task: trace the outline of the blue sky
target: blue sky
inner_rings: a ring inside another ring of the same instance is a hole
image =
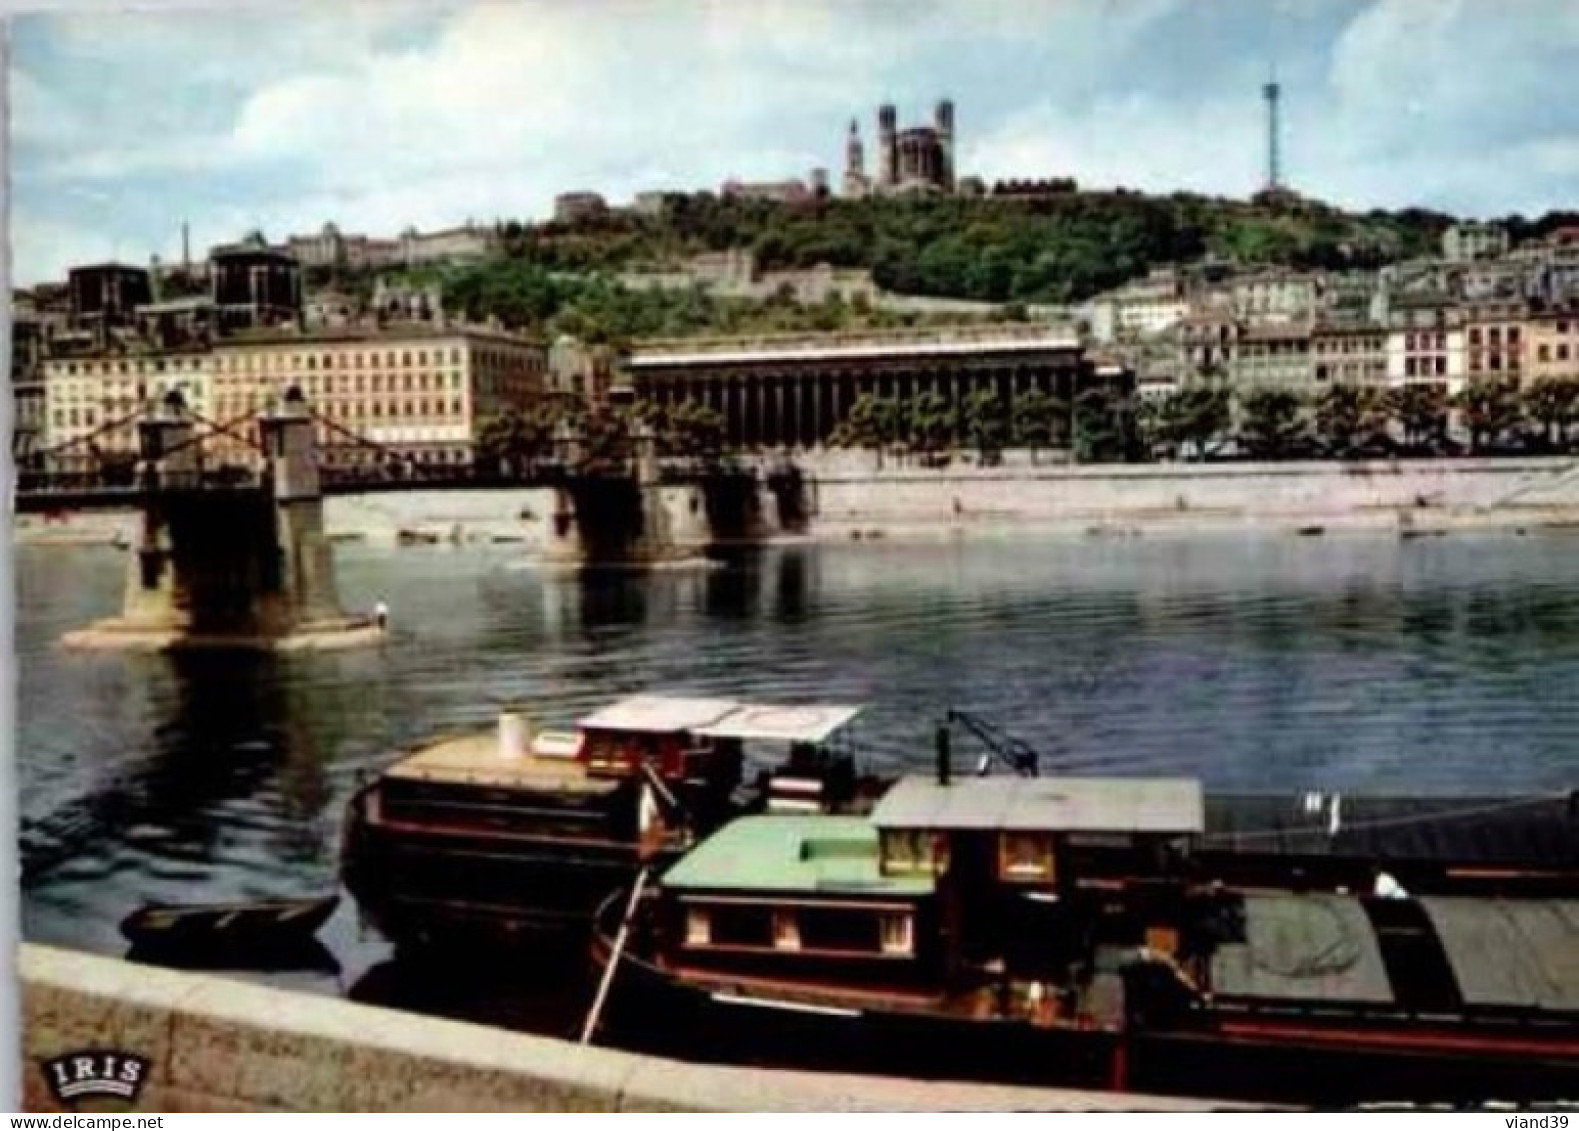
[[[181,221],[190,221],[196,250],[260,227],[273,239],[335,221],[346,231],[391,236],[404,227],[546,216],[556,191],[591,187],[617,203],[641,188],[715,188],[724,179],[799,176],[818,163],[838,175],[848,119],[858,117],[872,158],[876,104],[896,101],[902,124],[927,119],[938,96],[955,99],[960,170],[995,177],[1075,175],[1082,183],[1246,194],[1258,187],[1265,167],[1260,85],[1274,64],[1284,88],[1285,175],[1296,188],[1351,207],[1429,206],[1472,216],[1579,206],[1579,4],[1572,0],[775,0],[745,4],[719,0],[520,0],[490,3],[234,3],[193,10],[142,0],[143,11],[22,15],[13,26],[11,88],[13,270],[22,285],[60,276],[68,263],[179,254]]]

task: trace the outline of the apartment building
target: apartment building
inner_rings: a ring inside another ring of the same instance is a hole
[[[544,393],[547,353],[542,343],[488,330],[415,326],[387,331],[338,330],[309,335],[250,335],[222,341],[213,350],[212,405],[217,421],[247,420],[292,386],[299,387],[319,418],[318,441],[325,466],[372,466],[401,461],[463,465],[473,461],[477,439],[489,420],[510,410],[525,411]],[[250,457],[239,437],[215,438],[219,454],[245,463]]]

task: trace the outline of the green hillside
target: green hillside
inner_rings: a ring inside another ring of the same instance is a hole
[[[919,318],[835,303],[806,308],[784,297],[758,301],[723,299],[698,291],[638,292],[622,287],[610,276],[629,269],[673,267],[700,253],[749,247],[762,270],[828,265],[869,269],[880,288],[900,294],[968,299],[1017,309],[1020,303],[1075,303],[1162,265],[1202,261],[1331,268],[1368,267],[1433,252],[1451,217],[1419,210],[1352,214],[1304,200],[1242,202],[1180,193],[1165,197],[1123,191],[1095,193],[1071,190],[1037,198],[828,199],[799,205],[725,199],[707,193],[670,196],[656,217],[620,212],[573,225],[502,223],[503,255],[482,265],[411,274],[414,282],[442,281],[448,307],[473,318],[497,317],[510,328],[615,340],[649,336],[848,328],[916,323]]]

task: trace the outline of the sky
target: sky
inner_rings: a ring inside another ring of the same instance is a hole
[[[1085,185],[1248,195],[1265,180],[1264,82],[1274,68],[1282,86],[1284,179],[1301,192],[1357,208],[1420,205],[1464,215],[1530,214],[1579,205],[1579,3],[1574,0],[682,0],[500,0],[489,3],[319,0],[311,6],[241,2],[197,8],[135,0],[137,11],[23,13],[12,23],[9,86],[13,275],[21,285],[62,277],[67,264],[180,257],[182,222],[189,222],[194,255],[258,228],[275,241],[334,222],[345,232],[389,237],[407,228],[548,217],[556,192],[591,188],[618,204],[642,189],[716,189],[723,180],[801,177],[820,164],[838,181],[849,120],[858,119],[873,164],[877,105],[894,101],[902,126],[927,123],[940,96],[955,100],[958,170],[993,178],[1073,176]]]

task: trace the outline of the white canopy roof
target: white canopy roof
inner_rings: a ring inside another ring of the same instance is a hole
[[[795,743],[821,743],[861,713],[862,707],[843,705],[816,705],[794,706],[745,704],[714,723],[701,727],[695,732],[700,736],[746,740],[771,740]]]
[[[699,728],[718,721],[737,709],[738,703],[728,700],[640,695],[624,699],[604,707],[579,722],[580,728],[646,733],[674,734],[684,732],[697,733]]]
[[[744,704],[728,700],[639,695],[612,703],[580,721],[581,729],[664,734],[688,733],[700,737],[770,741],[820,743],[850,722],[863,708],[844,705],[782,705]]]

